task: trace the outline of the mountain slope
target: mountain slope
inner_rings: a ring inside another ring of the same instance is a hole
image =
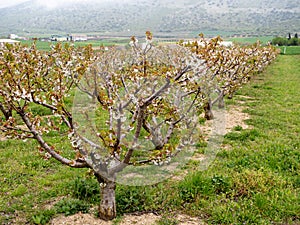
[[[112,2],[110,1],[100,2],[95,0],[83,3],[65,4],[58,7],[49,8],[42,4],[38,4],[35,0],[32,0],[16,6],[0,9],[0,16],[1,20],[0,31],[0,35],[23,32],[32,33],[68,33],[79,32],[88,33],[95,32],[118,33],[122,34],[141,32],[148,30],[163,33],[196,33],[205,30],[213,30],[221,32],[263,34],[274,34],[292,32],[298,32],[300,29],[300,7],[299,0],[291,0],[287,1],[277,0],[253,0],[250,2],[247,0],[178,0],[174,4],[172,0],[136,0]]]

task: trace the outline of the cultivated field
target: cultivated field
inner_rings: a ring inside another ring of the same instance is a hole
[[[176,215],[183,215],[198,224],[300,224],[300,198],[300,141],[299,137],[300,129],[300,105],[299,100],[300,78],[300,55],[287,55],[278,55],[278,59],[263,72],[253,77],[249,83],[237,92],[233,99],[226,99],[226,107],[227,111],[235,108],[247,114],[245,125],[239,124],[233,127],[225,136],[222,147],[215,160],[207,170],[200,171],[201,160],[197,159],[192,160],[173,178],[153,186],[135,187],[118,185],[116,192],[118,218],[114,220],[113,224],[121,224],[124,219],[124,215],[135,213],[139,214],[152,213],[159,215],[155,224],[182,224],[183,218]],[[63,214],[67,216],[78,213],[90,213],[93,217],[97,217],[96,208],[99,201],[98,183],[91,175],[88,169],[73,169],[62,165],[52,159],[48,160],[43,159],[44,153],[38,152],[38,146],[34,140],[23,141],[17,140],[8,140],[0,135],[0,195],[0,224],[44,224],[51,223],[51,219]],[[51,143],[58,143],[63,151],[67,146],[62,137],[55,135],[47,134],[47,140]],[[201,155],[205,151],[206,143],[203,142],[196,153]]]

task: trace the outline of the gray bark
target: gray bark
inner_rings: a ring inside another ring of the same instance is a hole
[[[234,94],[234,92],[230,92],[229,96],[228,94],[228,99],[232,99]]]
[[[218,102],[218,108],[221,109],[225,107],[224,96],[223,94],[219,99]]]
[[[212,112],[212,104],[210,98],[207,102],[206,104],[205,102],[204,109],[205,113],[205,117],[207,120],[211,120],[215,117],[214,116]]]
[[[0,111],[2,111],[3,115],[4,115],[6,120],[10,120],[9,119],[12,115],[12,109],[9,107],[8,106],[6,110],[3,104],[2,106],[1,102],[0,104]]]
[[[110,180],[102,178],[101,175],[95,174],[96,177],[100,185],[101,196],[101,200],[99,208],[99,217],[102,219],[107,221],[116,218],[117,215],[116,210],[116,205],[115,194],[116,184],[114,180]]]

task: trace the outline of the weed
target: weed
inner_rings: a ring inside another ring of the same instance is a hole
[[[225,137],[225,138],[229,140],[236,141],[244,142],[248,140],[253,141],[258,137],[260,136],[260,134],[257,130],[253,129],[254,130],[243,130],[240,132],[231,132],[226,134]]]
[[[242,131],[243,130],[242,126],[238,125],[234,127],[233,130],[236,131]]]
[[[178,188],[179,192],[179,196],[182,200],[184,202],[190,203],[196,201],[197,196],[201,193],[201,194],[206,195],[210,195],[214,190],[213,186],[210,179],[204,176],[199,172],[194,172],[196,173],[190,174],[184,179],[184,180],[179,183]]]
[[[83,178],[76,178],[74,181],[73,197],[78,198],[78,199],[87,201],[91,203],[98,203],[100,200],[100,188],[98,183],[95,179],[89,178],[81,179]]]
[[[64,213],[66,216],[75,214],[78,212],[86,213],[88,212],[90,208],[90,204],[89,204],[82,200],[76,199],[63,199],[54,205],[55,209],[57,213]]]
[[[215,175],[211,178],[212,186],[214,187],[216,195],[217,194],[219,194],[228,192],[230,189],[231,185],[229,181],[229,178],[221,176]]]
[[[27,191],[27,187],[23,184],[20,184],[17,188],[12,191],[11,194],[13,197],[16,197],[24,195]]]
[[[131,186],[130,188],[124,187],[126,186],[122,186],[117,188],[117,193],[116,197],[117,205],[117,212],[123,212],[121,213],[128,212],[143,211],[144,209],[146,199],[144,187],[137,187]]]
[[[179,221],[175,218],[171,218],[167,216],[163,216],[161,219],[160,218],[158,222],[157,220],[157,224],[160,225],[178,225],[179,223]]]
[[[50,210],[45,210],[38,213],[32,216],[32,221],[34,224],[41,225],[47,224],[56,213],[56,211],[52,209]]]

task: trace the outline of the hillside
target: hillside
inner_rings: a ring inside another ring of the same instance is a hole
[[[283,1],[281,0],[254,0],[250,2],[245,0],[179,0],[174,3],[170,0],[155,0],[149,1],[145,0],[113,1],[89,1],[84,3],[65,4],[58,7],[50,7],[44,4],[40,4],[34,0],[33,0],[14,6],[0,9],[1,24],[0,27],[0,35],[6,35],[10,33],[44,34],[59,33],[102,33],[128,35],[141,32],[148,30],[167,35],[189,34],[196,34],[200,32],[211,31],[222,33],[254,34],[263,35],[272,35],[285,34],[288,32],[298,32],[300,25],[300,7],[298,0]]]

